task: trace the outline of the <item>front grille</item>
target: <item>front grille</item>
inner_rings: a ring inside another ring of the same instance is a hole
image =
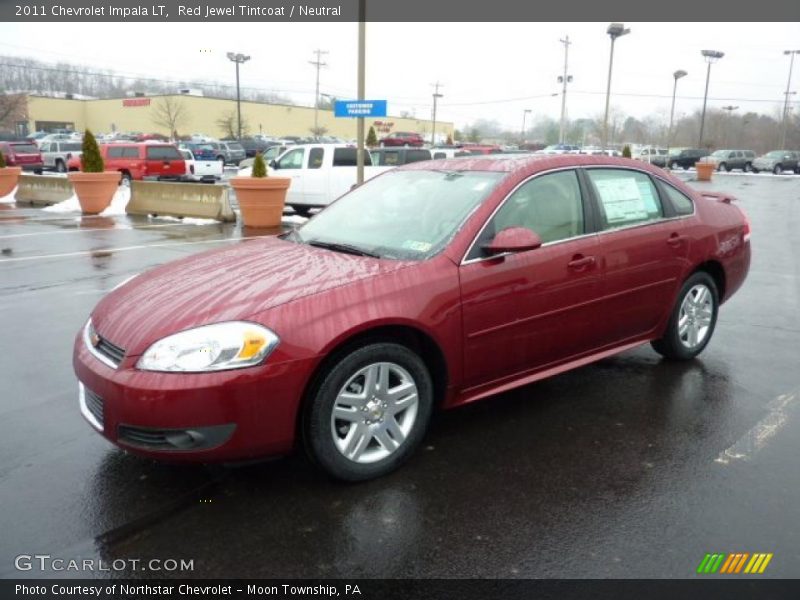
[[[151,449],[157,449],[174,450],[176,447],[166,439],[167,432],[162,430],[148,429],[144,429],[135,427],[120,425],[118,429],[119,439],[132,445],[139,446]]]
[[[95,347],[96,351],[112,361],[115,365],[119,365],[124,357],[125,353],[125,350],[115,345],[103,337],[97,336],[99,337],[99,341]]]
[[[98,422],[102,426],[104,423],[104,412],[103,399],[89,389],[85,389],[85,400],[86,408]]]
[[[145,428],[119,424],[118,429],[118,441],[128,445],[148,450],[159,451],[173,451],[204,450],[218,446],[228,441],[235,430],[235,424],[227,424],[186,429],[165,429]]]

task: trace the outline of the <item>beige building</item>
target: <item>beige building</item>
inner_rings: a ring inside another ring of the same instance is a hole
[[[224,121],[232,122],[235,131],[237,101],[200,96],[176,95],[148,96],[90,100],[46,97],[33,95],[27,96],[27,132],[60,128],[82,131],[88,128],[96,133],[133,132],[171,134],[165,114],[180,112],[181,116],[174,120],[179,136],[200,133],[221,138],[229,134]],[[252,135],[259,133],[275,136],[291,135],[304,137],[312,135],[315,109],[307,107],[241,101],[243,133]],[[378,139],[394,131],[418,132],[425,137],[430,135],[432,124],[429,120],[396,117],[366,118],[366,127],[375,126]],[[351,139],[356,137],[357,120],[352,118],[335,118],[331,110],[318,110],[319,127],[327,129],[326,134]],[[453,124],[448,122],[436,122],[437,138],[453,134]]]

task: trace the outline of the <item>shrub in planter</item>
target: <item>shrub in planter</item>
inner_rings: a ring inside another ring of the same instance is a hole
[[[632,158],[632,154],[631,149],[629,145],[625,145],[622,152],[622,156],[626,158]]]
[[[7,167],[3,154],[0,151],[0,197],[6,196],[12,192],[18,184],[18,180],[22,170],[21,167]]]
[[[281,220],[285,204],[286,194],[292,178],[274,177],[269,177],[264,159],[261,153],[257,153],[253,164],[251,176],[232,177],[230,183],[236,193],[241,213],[243,225],[247,227],[268,228],[277,228],[281,226]]]
[[[91,131],[86,130],[82,145],[81,165],[82,171],[69,173],[68,177],[72,184],[84,214],[98,214],[109,206],[118,187],[121,177],[121,173],[114,171],[104,171],[105,165],[96,140]]]
[[[378,141],[374,126],[370,126],[365,142],[366,146],[372,148],[378,145]]]

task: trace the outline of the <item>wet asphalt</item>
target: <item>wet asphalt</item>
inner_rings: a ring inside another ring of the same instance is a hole
[[[122,216],[109,218],[49,213],[33,207],[0,206],[0,577],[83,576],[87,573],[14,571],[14,556],[39,553],[65,558],[180,558],[194,560],[193,572],[120,571],[115,576],[274,577],[671,577],[691,577],[706,552],[771,552],[775,555],[763,577],[798,577],[800,568],[800,177],[720,174],[706,188],[733,192],[752,220],[753,263],[746,285],[722,308],[713,340],[697,361],[679,364],[664,361],[647,346],[465,408],[437,415],[422,448],[402,470],[376,481],[350,486],[329,481],[299,455],[237,468],[171,466],[127,455],[98,436],[80,416],[71,358],[72,341],[94,304],[112,288],[135,272],[221,244],[240,243],[243,232],[232,224],[197,225]],[[730,447],[743,457],[721,462],[717,459]]]

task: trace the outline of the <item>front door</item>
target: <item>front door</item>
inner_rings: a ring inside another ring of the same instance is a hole
[[[486,225],[461,267],[460,274],[463,314],[465,381],[468,388],[522,372],[544,367],[592,349],[597,343],[591,326],[598,316],[596,303],[600,295],[601,285],[596,236],[590,232],[577,174],[573,169],[536,176],[516,189]],[[544,244],[538,249],[500,257],[486,256],[481,249],[498,231],[512,226],[529,228],[540,236]]]

